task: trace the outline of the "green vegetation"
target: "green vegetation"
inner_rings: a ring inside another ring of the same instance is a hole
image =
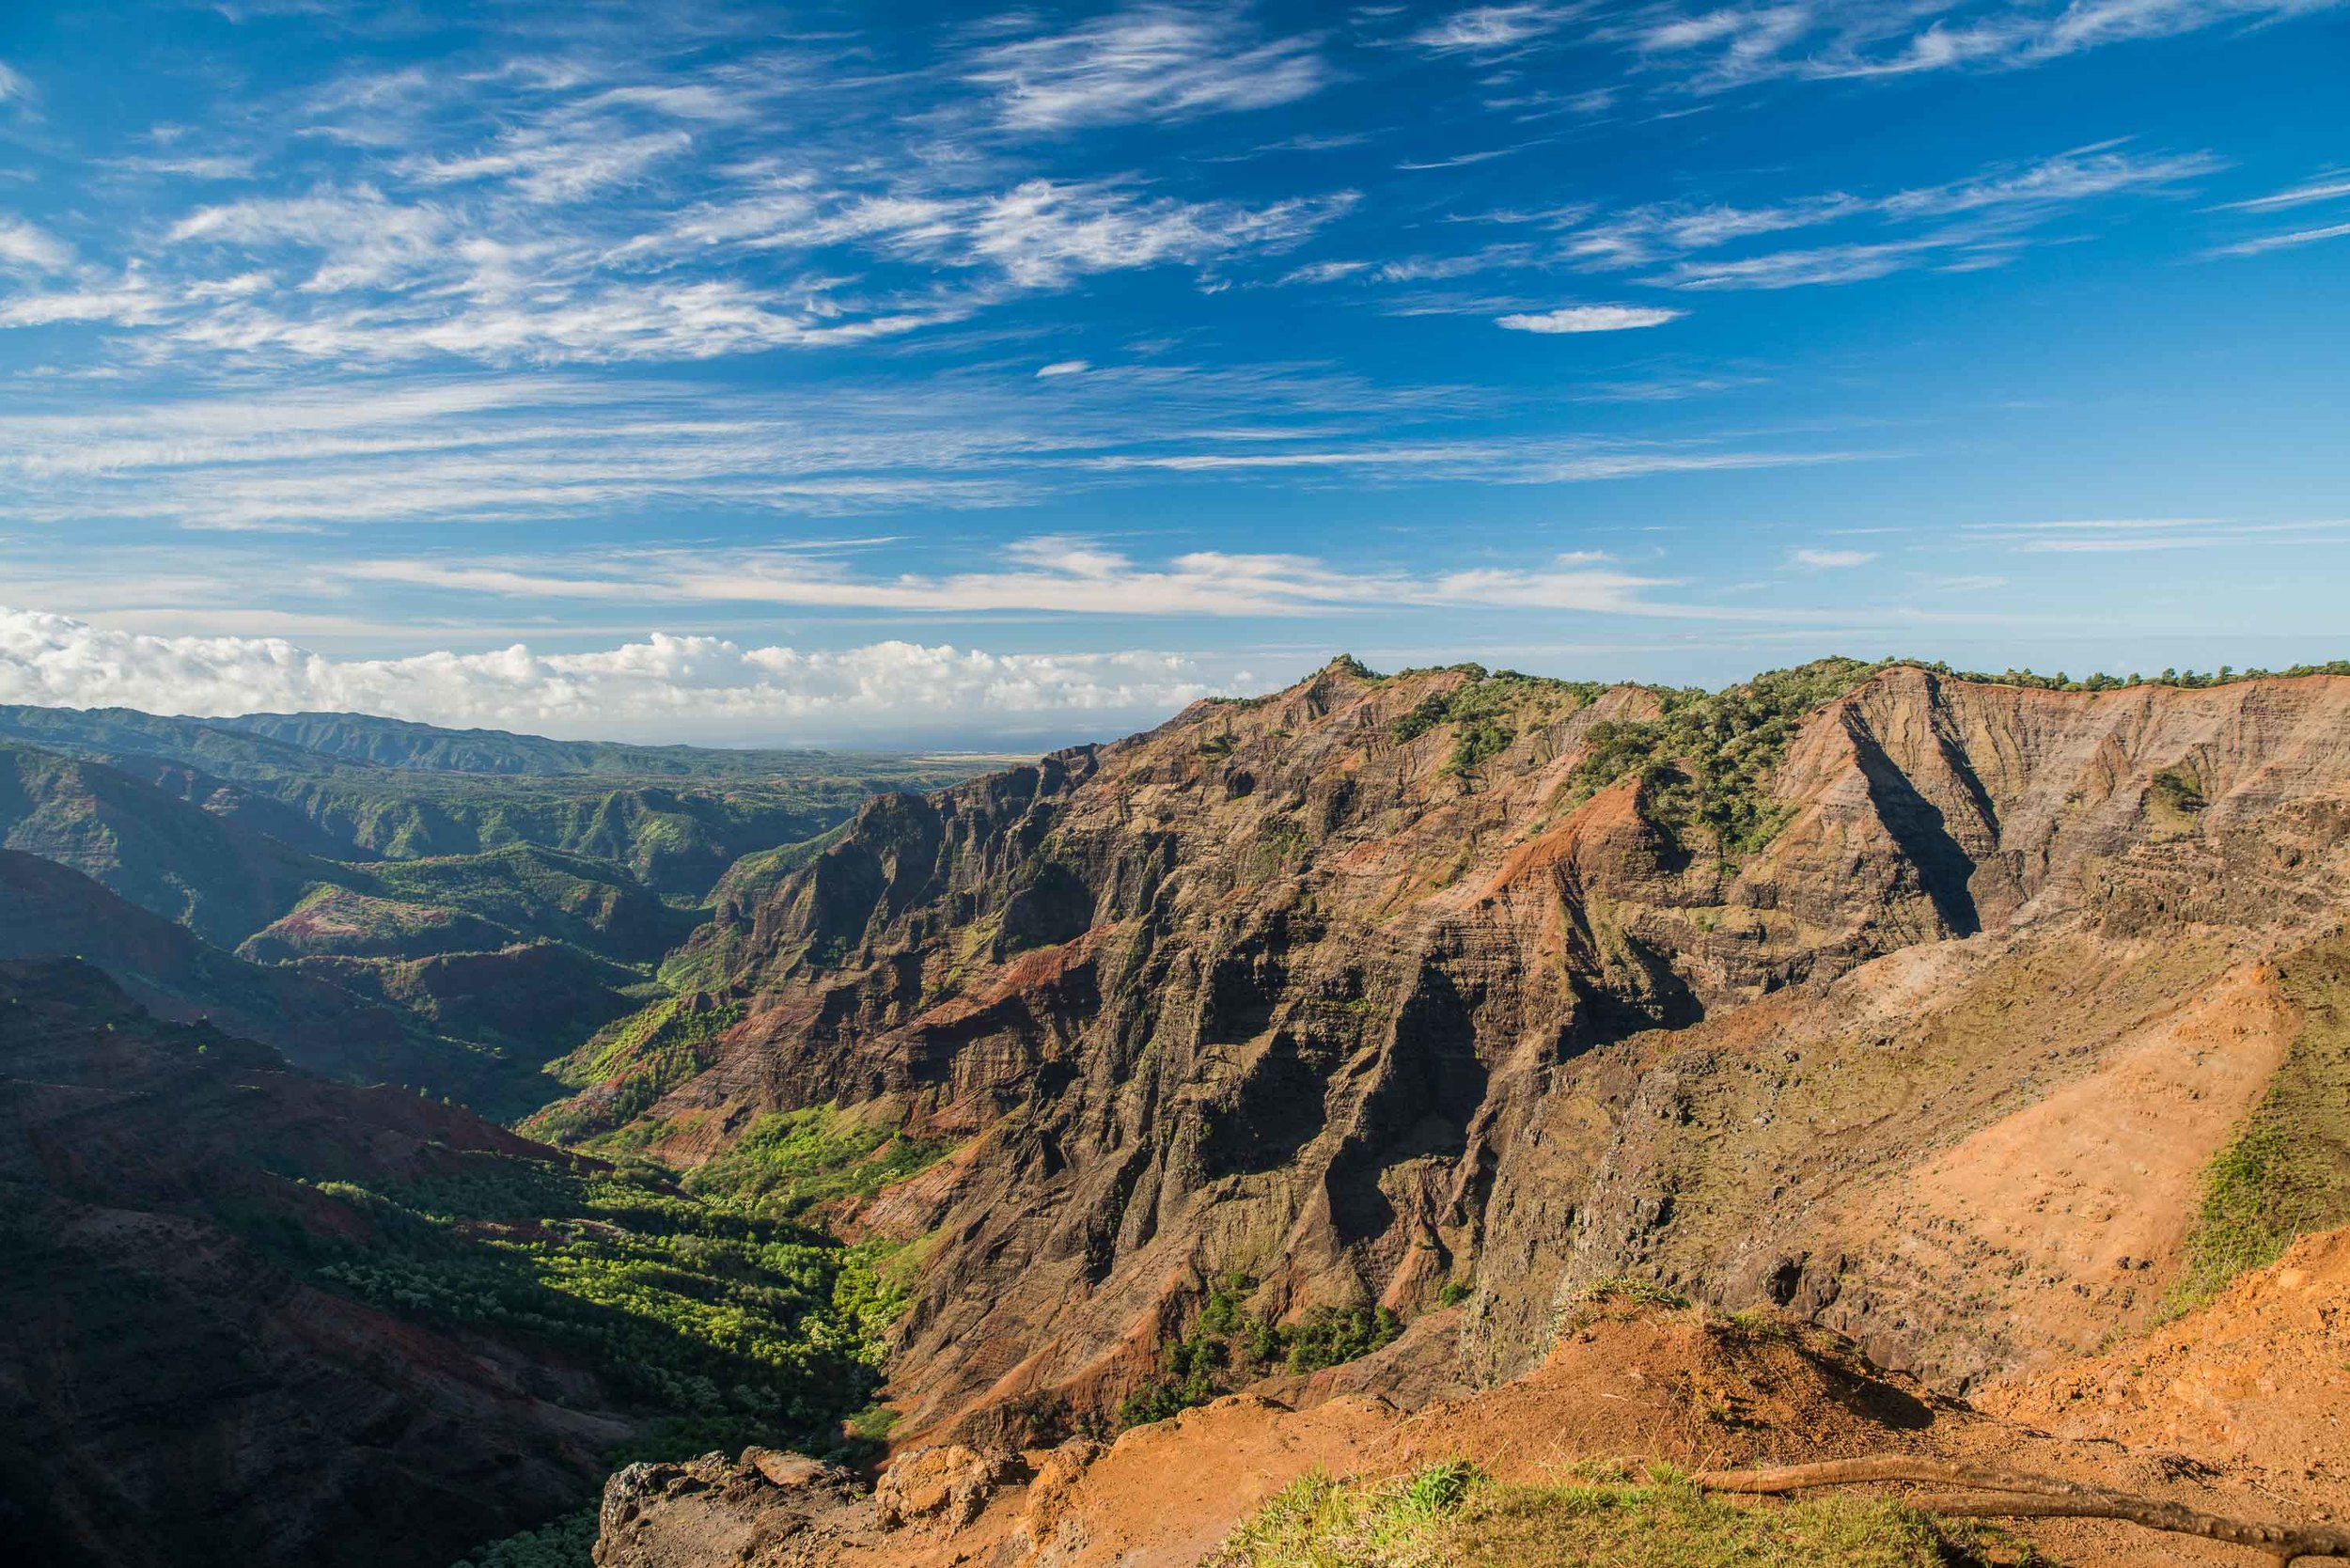
[[[955,1147],[952,1139],[910,1137],[885,1121],[861,1121],[841,1112],[836,1105],[764,1116],[717,1157],[687,1174],[683,1184],[693,1193],[725,1197],[744,1209],[784,1217],[798,1217],[819,1203],[845,1197],[868,1197],[936,1163]]]
[[[716,1039],[745,1014],[741,1002],[718,1002],[699,995],[666,997],[603,1028],[576,1052],[547,1065],[547,1073],[568,1089],[604,1086],[593,1100],[550,1105],[522,1125],[527,1135],[565,1144],[588,1142],[634,1120],[667,1091],[698,1074],[713,1060]]]
[[[1580,1324],[1615,1311],[1639,1312],[1644,1310],[1684,1311],[1692,1306],[1690,1299],[1651,1279],[1633,1277],[1615,1277],[1592,1282],[1579,1291],[1569,1321]]]
[[[1273,1372],[1308,1373],[1366,1356],[1395,1340],[1402,1326],[1389,1309],[1315,1307],[1292,1326],[1246,1310],[1243,1302],[1253,1282],[1243,1276],[1229,1276],[1214,1284],[1188,1333],[1162,1345],[1158,1374],[1121,1403],[1117,1422],[1121,1429],[1170,1418]]]
[[[1317,1471],[1290,1485],[1230,1535],[1208,1560],[1211,1568],[1938,1568],[1981,1560],[1993,1531],[1950,1524],[1894,1502],[1844,1497],[1817,1497],[1786,1504],[1735,1502],[1706,1495],[1677,1472],[1659,1466],[1639,1482],[1619,1476],[1552,1487],[1496,1483],[1465,1462],[1451,1461],[1382,1482],[1340,1481]]]
[[[0,741],[21,741],[83,760],[111,763],[136,784],[160,787],[309,854],[352,860],[473,855],[527,843],[615,863],[662,896],[697,902],[741,855],[807,839],[842,823],[874,793],[950,784],[999,760],[987,758],[911,758],[792,750],[746,751],[566,742],[492,731],[459,731],[350,714],[258,715],[197,721],[118,710],[81,711],[0,705]]]
[[[1885,663],[1913,666],[1966,682],[2048,690],[2095,692],[2148,685],[2187,688],[2207,688],[2254,680],[2350,675],[2350,661],[2331,661],[2320,664],[2303,664],[2272,670],[2258,666],[2240,670],[2225,665],[2210,674],[2167,668],[2155,676],[2094,674],[2076,681],[2061,671],[2045,676],[2028,669],[2010,669],[1998,674],[1957,670],[1940,662],[1899,660]]]
[[[1663,711],[1655,720],[1596,722],[1584,735],[1589,753],[1574,772],[1571,799],[1576,803],[1631,776],[1639,779],[1645,814],[1684,842],[1692,831],[1702,832],[1724,859],[1750,854],[1765,846],[1786,822],[1788,808],[1774,800],[1769,784],[1805,714],[1851,690],[1882,666],[1850,659],[1827,659],[1763,676],[1716,693],[1683,690],[1657,691]]]
[[[2202,1209],[2188,1239],[2186,1267],[2165,1297],[2166,1310],[2174,1316],[2208,1302],[2240,1274],[2274,1262],[2297,1235],[2350,1222],[2350,938],[2336,937],[2295,955],[2279,964],[2280,989],[2303,1020],[2265,1093],[2235,1136],[2205,1169]]]
[[[2208,803],[2200,782],[2189,769],[2174,767],[2156,772],[2152,781],[2151,795],[2156,808],[2178,817],[2190,816],[2206,809]]]
[[[1454,745],[1445,771],[1466,776],[1509,748],[1518,737],[1520,724],[1528,718],[1544,723],[1588,704],[1607,688],[1599,683],[1554,681],[1527,676],[1512,670],[1489,672],[1480,665],[1450,666],[1469,678],[1449,692],[1431,695],[1393,723],[1389,731],[1397,742],[1406,744],[1437,728],[1449,725],[1455,729]]]
[[[426,909],[459,911],[502,927],[516,940],[533,938],[560,941],[617,962],[650,965],[685,938],[701,920],[700,914],[673,908],[657,899],[619,864],[530,844],[519,844],[479,855],[384,863],[352,870],[347,884],[374,897]]]
[[[451,1568],[588,1568],[599,1529],[599,1506],[590,1504],[535,1530],[525,1531],[475,1549]]]
[[[2095,692],[2147,684],[2201,688],[2254,679],[2350,674],[2350,661],[2241,671],[2223,666],[2215,675],[2167,669],[2157,677],[2093,675],[2081,680],[2013,669],[1998,674],[1960,671],[1937,662],[1832,658],[1762,675],[1715,693],[1694,688],[1650,688],[1663,710],[1656,719],[1598,722],[1584,736],[1590,753],[1576,770],[1570,806],[1630,776],[1640,780],[1644,814],[1681,839],[1700,833],[1724,859],[1751,854],[1767,845],[1786,822],[1786,811],[1772,799],[1768,784],[1804,716],[1888,666],[1915,667],[1959,681],[2051,690]],[[1454,666],[1470,679],[1449,692],[1431,695],[1391,724],[1390,734],[1406,744],[1440,727],[1452,726],[1455,743],[1446,771],[1467,776],[1510,747],[1528,722],[1547,721],[1592,701],[1608,687],[1601,683],[1554,681],[1469,665]],[[2168,802],[2186,813],[2201,808],[2192,779],[2182,776],[2170,782],[2186,789]]]
[[[365,1243],[310,1237],[304,1242],[320,1282],[397,1313],[445,1325],[479,1325],[560,1344],[625,1399],[660,1416],[658,1446],[679,1453],[754,1440],[836,1447],[838,1422],[869,1403],[879,1384],[884,1333],[901,1300],[841,1245],[822,1234],[683,1194],[652,1168],[619,1169],[449,1151],[458,1168],[407,1184],[319,1182],[318,1190],[363,1213],[374,1232]]]

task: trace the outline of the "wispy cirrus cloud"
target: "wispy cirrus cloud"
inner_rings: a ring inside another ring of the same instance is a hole
[[[2023,554],[2100,555],[2268,545],[2290,547],[2350,541],[2350,519],[2320,519],[2280,522],[2253,522],[2238,519],[2201,518],[2093,519],[1966,525],[1966,533],[1982,540],[1998,542]]]
[[[2264,214],[2350,199],[2350,180],[2330,174],[2256,197],[2222,204],[2217,211]],[[2209,258],[2236,258],[2250,257],[2350,236],[2350,222],[2313,225],[2262,234],[2211,248],[2204,253]]]
[[[201,530],[355,529],[398,524],[515,522],[687,504],[755,515],[842,516],[915,507],[973,512],[1175,475],[1292,483],[1565,483],[1860,461],[1872,454],[1805,441],[1642,440],[1556,434],[1465,436],[1444,428],[1479,409],[1476,395],[1454,386],[1383,389],[1317,368],[1086,367],[1005,384],[948,377],[882,392],[822,391],[795,398],[720,396],[681,382],[613,387],[594,379],[533,375],[415,383],[341,382],[262,396],[167,400],[100,415],[0,411],[0,522],[134,519]]]
[[[2350,223],[2342,223],[2269,234],[2217,247],[2205,254],[2215,257],[2227,258],[2249,257],[2350,236]]]
[[[371,560],[335,569],[350,580],[495,595],[861,609],[940,615],[1014,612],[1080,615],[1240,617],[1317,614],[1386,605],[1476,605],[1662,615],[1703,613],[1645,597],[1672,580],[1636,574],[1576,556],[1525,569],[1427,572],[1347,570],[1303,555],[1194,551],[1153,562],[1083,538],[1042,537],[1011,541],[989,568],[948,574],[878,576],[797,552],[651,549],[525,562]]]
[[[1518,4],[1476,7],[1455,11],[1410,35],[1409,41],[1420,48],[1440,54],[1461,52],[1482,54],[1510,50],[1560,29],[1585,8],[1579,6]]]
[[[2350,197],[2350,178],[2326,177],[2298,184],[2264,196],[2221,204],[2220,211],[2269,212]]]
[[[1932,240],[1871,243],[1853,243],[1793,249],[1737,259],[1700,259],[1680,260],[1653,280],[1663,286],[1684,290],[1764,290],[1855,283],[1880,278],[1919,264],[1920,258],[1941,247]]]
[[[164,148],[112,165],[153,176],[175,170],[211,198],[159,224],[109,230],[109,259],[0,306],[0,327],[93,321],[147,330],[131,353],[146,358],[396,362],[455,356],[498,364],[717,358],[779,349],[827,349],[923,334],[1104,272],[1170,266],[1205,268],[1284,251],[1351,211],[1356,196],[1343,188],[1255,201],[1178,196],[1138,173],[1052,179],[968,146],[945,158],[938,126],[869,92],[817,43],[668,71],[584,51],[466,72],[365,69],[311,87],[209,147],[183,127],[159,128],[149,139]],[[980,52],[1005,71],[1020,67],[1026,113],[1089,122],[1124,102],[1148,118],[1242,107],[1314,86],[1324,70],[1307,40],[1254,40],[1238,11],[1158,7]],[[250,173],[288,123],[300,129],[279,157],[340,165],[292,189],[282,179],[224,199],[210,176]],[[70,252],[58,236],[8,229],[0,258],[57,263]],[[308,155],[321,139],[344,149],[338,160]]]
[[[1607,271],[1665,264],[1648,282],[1687,290],[1772,289],[1863,281],[1921,267],[1965,268],[2001,264],[2043,224],[2112,197],[2183,196],[2194,181],[2227,166],[2213,153],[2136,153],[2115,141],[2064,151],[2033,163],[1992,166],[1957,180],[1870,196],[1837,191],[1744,208],[1722,203],[1655,205],[1581,218],[1567,227],[1560,243],[1566,259],[1585,270]],[[1753,254],[1735,254],[1735,246],[1762,237],[1837,227],[1862,230],[1850,239]]]
[[[1158,5],[1134,7],[1065,32],[990,46],[974,55],[965,71],[969,80],[993,93],[1002,125],[1017,131],[1057,132],[1143,121],[1180,120],[1202,115],[1264,109],[1309,97],[1333,80],[1334,73],[1308,37],[1261,39],[1236,7]]]
[[[1758,4],[1663,8],[1598,26],[1593,36],[1627,48],[1640,71],[1689,91],[1716,92],[1780,80],[1813,81],[1892,77],[1951,70],[2019,70],[2112,44],[2183,35],[2228,25],[2253,25],[2337,8],[2343,0],[1961,0],[1957,4],[1920,6],[1895,0],[1766,0]]]

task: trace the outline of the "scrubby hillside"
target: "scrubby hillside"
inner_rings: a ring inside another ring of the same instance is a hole
[[[1379,678],[1344,660],[1272,698],[1200,704],[1154,732],[918,797],[885,797],[807,865],[752,879],[669,969],[704,989],[690,1049],[663,1026],[620,1032],[595,1064],[608,1077],[546,1123],[690,1164],[717,1154],[768,1116],[834,1104],[953,1152],[866,1204],[852,1222],[897,1244],[914,1295],[894,1370],[915,1432],[1020,1413],[1043,1429],[1104,1418],[1152,1380],[1218,1278],[1250,1280],[1248,1309],[1276,1321],[1384,1306],[1408,1320],[1465,1294],[1461,1373],[1503,1376],[1541,1358],[1563,1302],[1597,1278],[1640,1275],[1727,1306],[1781,1300],[1946,1388],[2077,1349],[2150,1320],[2185,1274],[2207,1166],[2263,1094],[2301,1026],[2271,966],[2341,925],[2350,808],[2350,681],[2323,677],[2078,692],[1971,682],[1921,668],[1826,662],[1712,695],[1544,682],[1465,667]]]

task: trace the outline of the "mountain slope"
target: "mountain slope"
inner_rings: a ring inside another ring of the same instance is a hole
[[[185,924],[217,946],[231,947],[293,904],[307,886],[332,876],[334,868],[238,821],[215,815],[107,765],[17,745],[0,745],[0,845],[73,867],[145,910]]]
[[[831,754],[807,749],[738,750],[684,746],[641,746],[602,742],[567,742],[498,730],[457,729],[364,714],[335,713],[259,713],[202,719],[153,714],[129,709],[65,709],[0,704],[0,734],[46,746],[166,756],[230,770],[306,769],[326,772],[345,765],[493,776],[567,776],[593,774],[633,776],[708,777],[808,772]]]
[[[1810,666],[1712,697],[1543,682],[1465,668],[1377,678],[1344,660],[1273,698],[1199,705],[1156,731],[920,797],[877,800],[840,841],[701,933],[673,969],[700,974],[727,1027],[619,1136],[682,1161],[708,1158],[768,1113],[840,1101],[963,1146],[941,1166],[880,1196],[858,1222],[906,1244],[914,1298],[895,1370],[918,1430],[1006,1401],[1061,1421],[1116,1406],[1217,1276],[1238,1271],[1275,1315],[1381,1301],[1409,1314],[1474,1281],[1465,1367],[1493,1376],[1542,1354],[1559,1294],[1608,1271],[1682,1279],[1728,1303],[1779,1294],[1843,1325],[1890,1363],[1959,1383],[2147,1314],[2177,1266],[2198,1165],[2264,1083],[2264,1044],[2248,1039],[2220,1094],[2178,1128],[2168,1215],[2061,1331],[2046,1314],[2080,1279],[2029,1273],[2038,1240],[1957,1235],[1941,1262],[1907,1247],[1918,1228],[1978,1223],[1935,1204],[1926,1154],[1982,1138],[1959,1167],[1997,1171],[1997,1143],[2050,1097],[2188,1093],[2212,1045],[2166,1028],[2341,918],[2350,808],[2350,681],[2321,678],[2076,693],[1969,682],[1912,666]],[[591,1135],[646,1099],[591,1089],[549,1121]],[[1947,996],[1886,954],[1955,954]],[[2084,1162],[2163,1141],[2135,1130],[2084,1144]],[[1975,1265],[2022,1257],[2013,1287]],[[2022,1189],[1982,1187],[1986,1213]]]
[[[449,1106],[396,1090],[355,1088],[289,1071],[271,1050],[210,1027],[158,1022],[86,964],[0,962],[0,1494],[17,1560],[161,1568],[347,1563],[368,1568],[443,1568],[472,1547],[588,1502],[619,1448],[685,1452],[746,1433],[825,1446],[874,1381],[851,1260],[817,1236],[701,1203],[663,1182],[567,1158]]]
[[[462,855],[525,843],[618,862],[664,897],[698,901],[737,857],[811,838],[838,824],[877,791],[927,787],[968,776],[978,762],[810,751],[636,746],[439,728],[349,713],[258,714],[199,720],[124,711],[0,706],[0,738],[101,763],[312,855],[345,860]]]
[[[0,850],[0,959],[78,958],[101,969],[157,1015],[176,1021],[208,1020],[224,1030],[270,1044],[303,1070],[362,1082],[388,1082],[426,1087],[495,1114],[527,1108],[542,1097],[535,1058],[501,1055],[418,1027],[415,1015],[383,1005],[326,978],[250,963],[212,947],[180,926],[131,905],[69,867],[15,852]]]
[[[490,853],[335,869],[292,908],[246,938],[241,951],[269,963],[317,955],[408,958],[492,950],[532,939],[566,943],[617,963],[649,965],[656,963],[700,923],[700,914],[669,907],[613,864],[525,844]]]

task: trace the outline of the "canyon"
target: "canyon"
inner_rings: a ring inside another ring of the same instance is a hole
[[[2238,1515],[2340,1516],[2350,1450],[2326,1418],[2350,1358],[2350,676],[2317,673],[2188,683],[1992,680],[1915,664],[1825,660],[1716,692],[1550,681],[1467,666],[1379,675],[1343,657],[1269,698],[1199,702],[1152,731],[949,780],[811,772],[825,816],[780,840],[664,859],[666,826],[599,846],[481,771],[520,769],[521,794],[715,788],[693,811],[748,832],[779,785],[695,754],[607,761],[658,773],[614,784],[603,752],[321,718],[170,731],[180,721],[15,713],[5,886],[6,1087],[22,1155],[0,1178],[70,1235],[125,1238],[111,1274],[267,1333],[268,1357],[236,1390],[190,1386],[188,1464],[124,1481],[140,1406],[126,1389],[79,1405],[58,1390],[108,1386],[66,1263],[20,1284],[19,1318],[60,1326],[0,1388],[74,1472],[17,1507],[86,1556],[155,1561],[192,1513],[232,1558],[417,1563],[658,1565],[1197,1562],[1286,1486],[1462,1460],[1496,1485],[1543,1483],[1606,1461],[1710,1465],[1889,1453],[2017,1463]],[[419,855],[352,837],[355,791],[412,825],[451,800],[509,838]],[[2019,1526],[2057,1560],[2171,1561],[2123,1526]],[[124,745],[159,735],[217,771],[176,792]],[[160,1346],[186,1339],[172,1309],[103,1319]],[[456,1502],[400,1535],[424,1497]]]
[[[1453,1374],[1483,1386],[1536,1366],[1567,1306],[1594,1282],[1637,1276],[1726,1309],[1771,1302],[1850,1337],[1879,1364],[1953,1395],[2149,1325],[2188,1272],[2204,1168],[2253,1114],[2339,982],[2350,803],[2350,682],[2334,676],[2080,693],[1956,679],[1920,666],[1809,666],[1714,699],[1447,669],[1380,678],[1345,660],[1268,699],[1200,704],[1155,731],[918,797],[883,797],[806,867],[723,902],[677,966],[738,1020],[650,1101],[627,1063],[571,1105],[592,1128],[599,1102],[643,1106],[603,1131],[689,1168],[771,1115],[825,1103],[958,1145],[940,1164],[835,1215],[845,1231],[902,1247],[911,1302],[892,1361],[901,1438],[1066,1435],[1111,1414],[1225,1276],[1271,1319],[1382,1305],[1408,1320],[1464,1296]],[[2321,1070],[2331,1146],[2342,1155],[2338,1053]],[[2350,1219],[2342,1164],[2306,1223]]]

